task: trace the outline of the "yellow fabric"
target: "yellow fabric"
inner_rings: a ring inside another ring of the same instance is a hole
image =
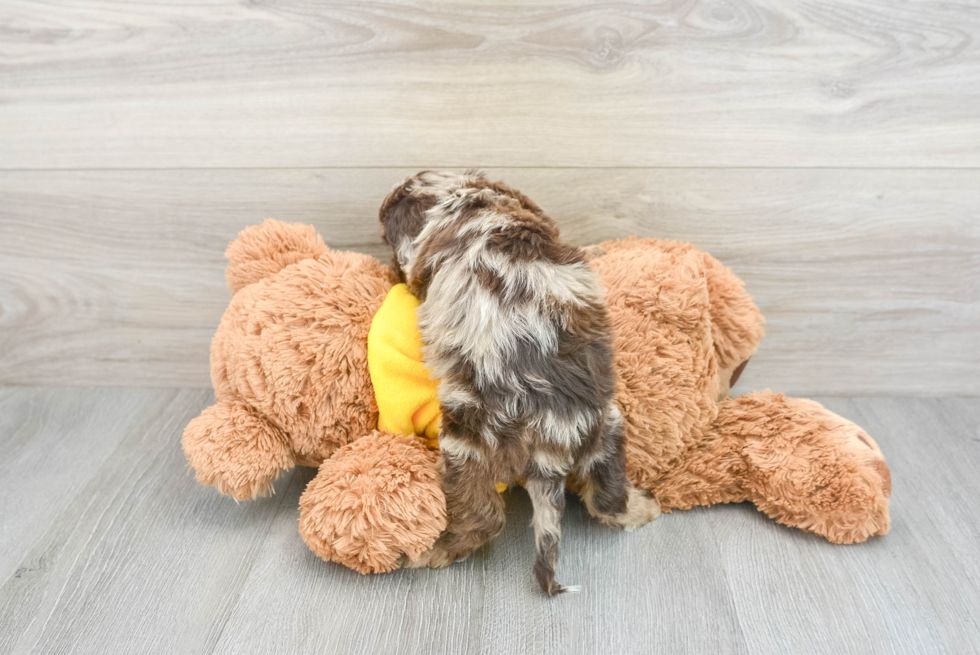
[[[437,447],[441,416],[438,398],[439,381],[431,379],[421,360],[422,341],[417,325],[416,310],[420,303],[409,291],[405,284],[398,284],[391,289],[374,318],[368,336],[368,366],[379,410],[379,428],[407,436],[415,434],[425,436],[432,446]]]
[[[439,380],[433,380],[422,362],[422,340],[417,325],[416,310],[420,303],[409,291],[405,284],[398,284],[391,289],[373,319],[368,336],[368,365],[379,411],[378,428],[406,436],[415,435],[424,436],[430,448],[437,449],[441,420],[441,414],[438,396]],[[500,493],[508,487],[505,483],[497,483],[497,489]]]

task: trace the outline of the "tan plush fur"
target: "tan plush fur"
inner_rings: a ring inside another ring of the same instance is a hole
[[[421,440],[377,432],[377,409],[368,371],[366,341],[372,318],[393,283],[392,271],[369,256],[329,250],[310,227],[270,221],[244,231],[229,247],[228,284],[234,295],[212,343],[212,378],[218,402],[186,427],[182,444],[200,482],[242,500],[267,493],[280,473],[298,464],[321,467],[301,499],[300,532],[314,553],[362,572],[386,571],[420,557],[446,525],[439,452],[427,450]],[[730,375],[754,353],[763,334],[761,315],[732,271],[689,244],[648,239],[627,239],[590,248],[591,264],[603,280],[615,336],[617,396],[623,413],[628,475],[636,487],[652,491],[665,511],[721,502],[749,501],[781,523],[814,532],[836,543],[853,543],[888,532],[889,471],[879,447],[862,429],[813,402],[764,392],[726,400]]]
[[[434,543],[446,523],[445,499],[439,485],[439,452],[427,449],[421,439],[399,438],[376,431],[344,447],[321,465],[318,475],[310,482],[300,501],[300,532],[313,551],[323,559],[336,561],[362,573],[391,570],[397,566],[401,554],[415,560]]]

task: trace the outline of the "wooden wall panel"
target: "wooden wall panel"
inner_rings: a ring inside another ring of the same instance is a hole
[[[300,0],[248,3],[226,0],[204,3],[7,0],[0,15],[0,81],[0,168],[121,168],[383,166],[719,166],[980,167],[980,53],[980,15],[974,2],[904,3],[895,1],[673,0],[651,3],[625,2],[325,2]]]
[[[490,169],[490,174],[522,188],[559,220],[566,238],[581,244],[633,234],[691,241],[720,258],[744,279],[768,319],[768,336],[743,378],[742,389],[770,387],[796,394],[980,394],[980,216],[980,171],[888,171],[800,169]],[[208,386],[208,342],[230,297],[223,280],[223,249],[240,229],[270,216],[315,224],[329,245],[389,258],[378,234],[377,207],[386,192],[412,169],[241,170],[5,172],[0,179],[0,383]]]

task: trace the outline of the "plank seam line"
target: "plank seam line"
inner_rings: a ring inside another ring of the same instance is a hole
[[[207,654],[212,655],[221,644],[221,640],[231,618],[235,613],[240,603],[257,562],[257,556],[268,539],[275,521],[283,507],[288,489],[293,483],[297,475],[297,470],[295,466],[289,473],[289,479],[282,486],[282,490],[279,496],[279,502],[275,512],[270,517],[266,525],[262,538],[255,546],[254,555],[249,563],[233,602],[229,604],[229,608],[214,639],[213,644]]]
[[[522,166],[487,164],[433,164],[360,166],[285,166],[227,167],[223,166],[207,167],[77,167],[55,168],[0,168],[0,173],[54,173],[85,172],[132,172],[229,171],[353,170],[430,169],[458,169],[472,167],[491,169],[536,170],[626,170],[637,171],[676,170],[755,170],[772,171],[776,170],[799,171],[821,170],[842,171],[950,171],[964,171],[973,172],[980,171],[980,166],[917,166],[901,167],[873,166],[719,166],[715,165],[695,166]]]

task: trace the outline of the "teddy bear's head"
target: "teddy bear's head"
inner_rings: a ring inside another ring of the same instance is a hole
[[[225,399],[244,401],[287,433],[297,465],[317,465],[340,447],[377,428],[378,412],[368,370],[367,337],[374,316],[392,286],[392,270],[368,255],[330,250],[311,227],[267,221],[262,225],[247,229],[228,247],[227,283],[234,296],[213,339],[211,351],[211,377],[219,402]]]

